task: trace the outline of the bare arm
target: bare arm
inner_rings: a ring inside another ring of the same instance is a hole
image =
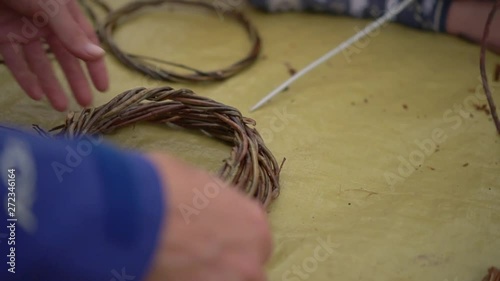
[[[454,1],[450,8],[446,28],[448,33],[464,37],[474,42],[479,43],[482,37],[485,24],[488,16],[495,2],[477,1]],[[488,45],[489,49],[496,53],[500,53],[500,15],[497,15],[494,19],[491,26],[491,30],[488,41]]]

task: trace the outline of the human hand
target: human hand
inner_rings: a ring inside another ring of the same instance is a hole
[[[187,281],[267,281],[264,269],[265,264],[271,253],[272,244],[270,232],[265,213],[262,207],[234,188],[225,185],[219,180],[205,172],[191,167],[168,156],[154,153],[150,158],[156,166],[163,178],[163,184],[167,188],[165,197],[168,202],[167,217],[160,238],[160,243],[147,281],[181,280]],[[204,200],[198,200],[196,204],[195,193],[203,194]],[[190,207],[196,212],[185,211]]]
[[[7,66],[23,90],[33,99],[39,100],[46,96],[51,104],[56,110],[63,111],[68,108],[68,100],[52,68],[51,62],[44,50],[44,45],[47,44],[59,63],[65,75],[76,100],[82,106],[89,106],[92,102],[92,93],[86,76],[80,64],[80,60],[85,61],[89,74],[96,89],[104,92],[108,87],[108,76],[104,60],[104,50],[99,47],[99,41],[91,25],[82,12],[75,0],[0,0],[0,52]]]

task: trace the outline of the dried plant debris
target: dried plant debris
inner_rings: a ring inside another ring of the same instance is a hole
[[[288,71],[288,72],[290,75],[291,76],[295,75],[297,73],[296,69],[292,67],[290,63],[286,62],[285,61],[285,65]]]

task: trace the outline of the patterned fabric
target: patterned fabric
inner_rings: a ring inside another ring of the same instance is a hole
[[[339,15],[345,15],[360,18],[378,18],[393,7],[403,0],[250,0],[251,4],[257,8],[271,13],[299,11],[316,12],[321,12]],[[395,19],[396,22],[412,27],[422,29],[442,32],[446,32],[446,20],[450,5],[452,0],[417,0],[398,15]]]

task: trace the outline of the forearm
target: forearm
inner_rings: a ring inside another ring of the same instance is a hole
[[[448,33],[466,38],[474,42],[480,42],[484,31],[485,24],[489,14],[495,2],[483,1],[454,1],[450,8],[446,29]],[[489,37],[487,43],[489,48],[496,53],[500,53],[500,16],[497,12],[497,16],[493,20],[490,29]]]
[[[331,14],[350,16],[360,18],[377,18],[387,11],[393,9],[394,5],[403,1],[398,0],[390,4],[385,0],[283,0],[249,0],[255,7],[270,12],[299,11],[323,12]],[[445,31],[447,17],[451,0],[442,0],[426,1],[424,5],[424,0],[417,0],[395,17],[395,21],[402,24],[416,28],[437,31]]]
[[[0,129],[0,178],[7,176],[7,169],[16,169],[16,216],[15,245],[0,243],[1,253],[9,253],[11,247],[15,247],[15,274],[6,270],[10,267],[5,261],[6,257],[2,258],[0,280],[112,280],[124,275],[142,278],[148,269],[156,246],[164,209],[159,178],[151,164],[140,155],[116,150],[98,140],[87,138],[72,142],[48,140],[26,134]],[[4,207],[9,192],[3,180],[0,184],[0,198]],[[8,215],[7,209],[2,207],[0,222],[6,223]]]

